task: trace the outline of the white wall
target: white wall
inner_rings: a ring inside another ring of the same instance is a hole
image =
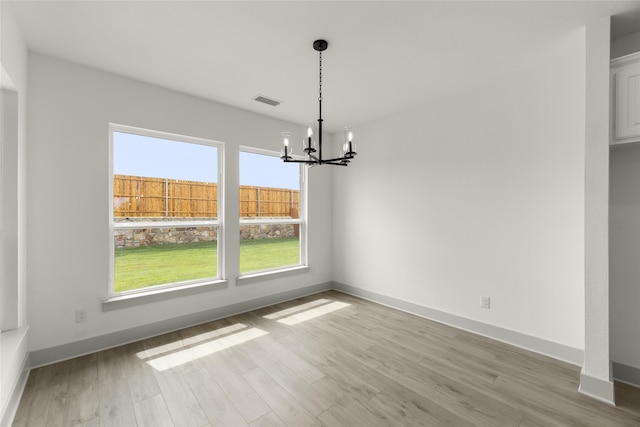
[[[331,172],[318,167],[310,172],[310,240],[311,273],[237,287],[231,271],[230,289],[106,312],[101,312],[101,302],[107,295],[109,261],[108,244],[108,191],[109,185],[108,126],[110,122],[221,141],[225,143],[227,183],[237,183],[238,145],[245,145],[280,150],[280,132],[299,126],[265,117],[37,54],[29,54],[29,143],[28,147],[29,253],[29,317],[32,328],[29,350],[34,351],[230,304],[331,280],[330,232],[331,220],[330,200]],[[76,308],[87,308],[88,323],[76,324],[74,314]],[[227,201],[232,206],[237,204],[237,192],[229,191]]]
[[[334,175],[334,278],[338,282],[575,348],[584,349],[584,222],[585,42],[583,30],[557,38],[547,49],[532,53],[528,64],[512,74],[496,76],[481,87],[428,103],[420,108],[357,129],[359,157],[348,170],[337,170]],[[491,297],[491,310],[479,308],[482,295]]]
[[[610,276],[611,320],[611,360],[640,370],[640,337],[637,332],[640,321],[640,265],[638,261],[640,257],[640,146],[628,144],[612,148],[610,156]]]

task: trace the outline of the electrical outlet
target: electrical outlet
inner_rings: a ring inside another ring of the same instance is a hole
[[[87,314],[86,309],[79,309],[77,310],[76,311],[76,323],[88,322],[87,321]]]
[[[490,297],[486,296],[482,296],[481,299],[481,308],[488,309],[490,309]]]

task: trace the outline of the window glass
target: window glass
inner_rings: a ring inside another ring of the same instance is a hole
[[[278,156],[248,151],[240,151],[240,273],[244,274],[252,272],[283,268],[302,264],[301,242],[304,228],[301,212],[301,168],[299,164],[282,162]]]
[[[218,210],[218,146],[194,142],[186,136],[184,141],[147,131],[141,134],[112,130],[113,172],[113,222],[114,256],[112,293],[118,293],[143,290],[155,286],[179,285],[218,278],[218,237],[219,233]]]

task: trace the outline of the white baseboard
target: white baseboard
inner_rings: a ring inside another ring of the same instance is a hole
[[[360,288],[334,281],[333,288],[340,291],[416,315],[503,342],[579,366],[583,364],[584,354],[583,350],[528,335],[518,332],[466,318],[403,300],[373,292]]]
[[[613,406],[615,406],[615,390],[613,381],[600,379],[586,374],[582,371],[580,375],[580,382],[579,391],[583,394],[595,399]]]
[[[615,380],[628,384],[635,387],[640,387],[640,369],[632,366],[625,365],[621,363],[613,362],[612,367],[613,376]]]
[[[82,340],[34,351],[30,353],[31,364],[34,368],[96,352],[170,332],[222,318],[238,314],[331,289],[331,281],[319,284],[303,287],[283,292],[208,310],[161,321]]]

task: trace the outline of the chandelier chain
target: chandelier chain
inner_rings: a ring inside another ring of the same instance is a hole
[[[322,101],[322,53],[320,50],[319,55],[319,101]]]

